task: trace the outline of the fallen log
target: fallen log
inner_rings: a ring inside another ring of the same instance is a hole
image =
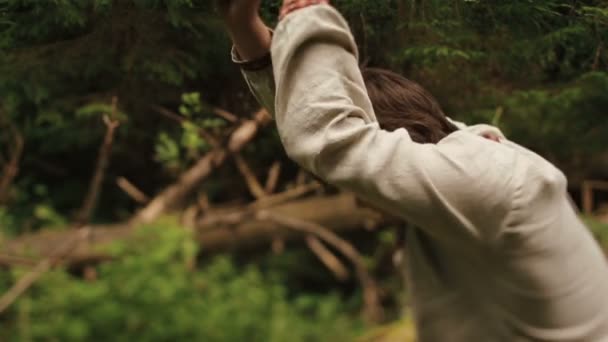
[[[345,193],[337,195],[324,197],[316,197],[283,204],[264,210],[271,213],[321,225],[337,233],[366,228],[378,227],[385,221],[385,217],[377,211],[360,206],[354,195]],[[264,244],[277,237],[286,239],[299,238],[304,238],[305,235],[286,228],[279,223],[258,220],[247,215],[243,216],[239,213],[235,213],[231,220],[228,214],[220,215],[217,219],[212,215],[207,215],[200,223],[197,230],[197,239],[200,243],[203,252],[215,252]]]
[[[240,248],[248,248],[268,244],[273,238],[280,237],[287,239],[305,238],[306,234],[296,232],[277,223],[258,220],[252,217],[250,209],[231,208],[212,210],[195,224],[195,236],[203,253],[215,253]],[[308,198],[281,204],[264,210],[272,213],[318,224],[326,227],[336,233],[381,226],[386,220],[385,216],[374,210],[360,206],[354,195],[345,193],[336,195]],[[51,255],[57,246],[70,239],[78,231],[70,230],[54,230],[25,235],[14,240],[3,243],[0,247],[0,265],[13,265],[15,260],[19,260],[20,265],[34,263]],[[130,225],[93,226],[87,239],[80,242],[69,255],[57,262],[61,264],[76,265],[106,261],[111,257],[103,250],[112,242],[129,240],[137,229]]]

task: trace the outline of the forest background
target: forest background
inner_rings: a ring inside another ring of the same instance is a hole
[[[0,341],[171,340],[220,341],[293,341],[402,340],[411,334],[406,291],[395,255],[402,225],[332,188],[320,184],[286,158],[274,127],[249,94],[237,67],[231,64],[229,40],[210,0],[0,0],[0,293]],[[463,122],[497,124],[509,138],[543,155],[567,173],[573,198],[593,216],[585,218],[602,244],[608,235],[608,227],[602,221],[601,193],[591,202],[589,188],[603,188],[608,177],[608,2],[597,0],[385,0],[338,0],[334,3],[350,23],[359,45],[362,65],[390,68],[420,83],[436,95],[448,115]],[[274,25],[280,1],[264,1],[263,15]]]

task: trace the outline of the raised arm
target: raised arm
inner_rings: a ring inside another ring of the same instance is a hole
[[[299,10],[285,17],[276,28],[271,48],[276,89],[275,116],[281,138],[288,155],[302,166],[328,182],[349,190],[402,217],[435,235],[452,239],[491,236],[495,231],[479,231],[478,227],[497,227],[508,210],[511,178],[500,172],[512,167],[513,153],[506,148],[491,146],[491,142],[478,136],[464,132],[457,132],[437,144],[419,144],[412,141],[407,131],[402,128],[392,132],[380,130],[358,66],[356,45],[346,22],[335,9],[327,5],[318,5]],[[439,227],[453,227],[453,232],[435,231]],[[496,189],[505,190],[498,194]]]
[[[259,15],[259,7],[262,0],[216,0],[217,5],[233,43],[232,60],[241,67],[242,72],[252,93],[261,105],[268,110],[270,114],[274,115],[274,104],[275,88],[271,65],[270,48],[272,38],[271,31],[265,24]]]
[[[496,233],[490,229],[482,231],[478,227],[496,227],[506,212],[504,196],[510,196],[510,178],[500,174],[501,168],[508,170],[513,157],[506,151],[488,153],[488,143],[484,138],[463,132],[456,132],[436,145],[414,143],[405,129],[389,132],[380,130],[358,66],[356,46],[348,26],[342,17],[333,7],[326,5],[314,5],[288,14],[276,28],[271,46],[273,70],[272,82],[259,82],[270,78],[268,70],[244,71],[251,89],[263,104],[272,106],[281,138],[288,155],[303,167],[330,183],[351,191],[381,207],[412,222],[439,238],[454,239],[489,237]],[[452,227],[453,231],[445,231],[445,227]],[[242,52],[237,44],[238,56]],[[497,193],[496,188],[505,190]]]
[[[245,61],[252,61],[259,60],[269,54],[272,37],[267,27],[259,15],[259,8],[262,0],[217,0],[216,2],[221,15],[225,23],[230,36],[239,55]]]

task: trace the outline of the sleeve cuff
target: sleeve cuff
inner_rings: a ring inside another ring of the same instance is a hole
[[[235,47],[233,46],[231,54],[233,63],[239,66],[242,70],[247,71],[259,71],[267,68],[272,65],[272,60],[270,51],[262,57],[251,60],[242,60],[237,51]]]

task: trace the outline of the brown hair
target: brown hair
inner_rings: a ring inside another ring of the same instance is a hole
[[[420,143],[437,143],[451,133],[459,129],[447,119],[436,99],[420,85],[398,74],[387,70],[375,68],[364,68],[362,72],[366,87],[377,118],[382,129],[392,131],[401,128],[406,129],[413,141]]]

